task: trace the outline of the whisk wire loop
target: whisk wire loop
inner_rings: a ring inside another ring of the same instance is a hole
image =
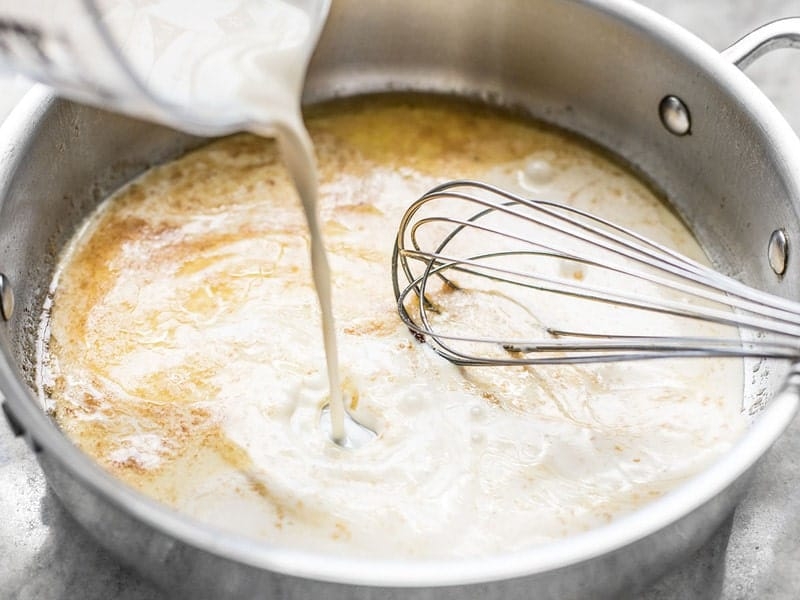
[[[430,190],[408,208],[398,230],[392,261],[393,285],[400,317],[413,333],[446,358],[460,365],[541,364],[634,360],[682,356],[763,356],[794,359],[800,354],[800,304],[749,287],[636,232],[591,213],[556,202],[524,198],[485,183],[463,180],[445,183]],[[602,305],[610,319],[592,319],[596,331],[551,323],[542,306],[568,304],[573,312],[596,311]],[[643,333],[615,326],[626,315],[635,315],[635,325],[661,323],[665,330]],[[431,278],[441,282],[441,290],[431,289]],[[707,335],[688,335],[696,329],[712,332]],[[477,322],[490,331],[476,331]],[[700,325],[686,327],[692,320]]]

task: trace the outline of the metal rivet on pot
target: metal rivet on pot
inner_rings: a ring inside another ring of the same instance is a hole
[[[769,263],[774,272],[779,276],[783,275],[786,269],[788,254],[788,239],[783,229],[777,229],[771,234],[768,246],[768,257]]]
[[[4,274],[0,273],[0,312],[4,320],[9,320],[13,314],[14,306],[14,294],[8,279]]]
[[[682,136],[690,133],[691,127],[691,116],[688,108],[680,98],[672,95],[668,95],[663,98],[659,105],[659,113],[661,121],[665,128],[671,133],[678,136]]]

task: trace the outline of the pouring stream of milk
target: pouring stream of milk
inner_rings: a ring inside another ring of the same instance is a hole
[[[226,0],[106,0],[100,3],[104,23],[132,72],[161,104],[175,109],[169,125],[191,130],[215,129],[226,122],[260,135],[277,137],[283,158],[301,200],[308,226],[313,280],[320,304],[329,386],[330,437],[338,444],[349,445],[345,423],[348,418],[344,406],[339,379],[337,346],[332,307],[330,273],[319,222],[317,202],[318,189],[313,147],[300,113],[300,99],[306,69],[329,8],[329,0],[240,0],[233,2]]]
[[[332,305],[330,271],[318,216],[318,184],[311,140],[298,114],[297,120],[282,122],[275,127],[284,161],[301,199],[309,230],[312,275],[321,310],[322,327],[329,386],[329,399],[331,426],[331,438],[336,444],[345,445],[347,441],[345,426],[345,412],[339,377],[338,356],[335,327]]]

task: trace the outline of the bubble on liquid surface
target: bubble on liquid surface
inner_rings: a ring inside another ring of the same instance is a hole
[[[518,177],[520,185],[527,190],[532,191],[537,191],[552,181],[555,175],[555,171],[550,161],[539,158],[528,161],[524,168],[520,170]]]

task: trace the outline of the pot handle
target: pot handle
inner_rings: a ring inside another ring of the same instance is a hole
[[[800,48],[800,17],[789,17],[768,23],[747,34],[731,45],[721,53],[723,57],[742,69],[747,67],[763,55],[777,49],[788,48]]]

